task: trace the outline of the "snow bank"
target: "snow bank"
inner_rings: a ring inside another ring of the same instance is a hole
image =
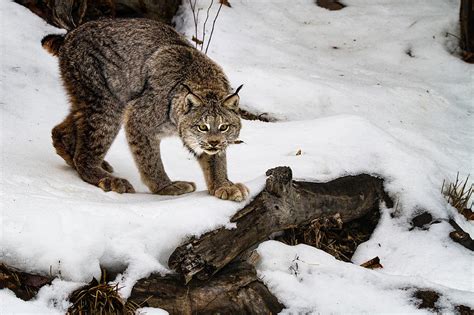
[[[464,303],[472,308],[474,304],[474,293],[450,289],[429,282],[420,277],[390,276],[378,271],[363,268],[353,264],[339,261],[325,252],[306,245],[289,246],[275,241],[267,241],[259,246],[257,250],[263,257],[257,268],[260,276],[269,288],[287,307],[283,314],[301,314],[316,311],[321,314],[362,314],[430,314],[431,312],[417,309],[416,304],[421,303],[413,298],[414,288],[428,288],[436,290],[444,295],[437,305],[442,313],[454,313],[453,305],[458,305]]]
[[[52,309],[45,305],[43,301],[26,302],[16,297],[14,293],[8,289],[0,290],[0,309],[3,315],[26,314],[63,314],[62,312]]]

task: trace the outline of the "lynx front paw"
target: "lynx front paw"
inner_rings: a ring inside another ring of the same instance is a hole
[[[235,184],[231,184],[227,186],[223,186],[215,190],[214,195],[215,196],[221,199],[235,201],[239,202],[242,201],[248,197],[249,191],[247,187],[243,184],[239,183]]]
[[[175,181],[163,188],[157,192],[156,193],[160,195],[179,195],[187,193],[194,192],[196,188],[195,184],[193,182],[179,181]]]
[[[105,192],[112,191],[122,194],[123,193],[135,193],[135,191],[132,185],[126,179],[118,178],[110,176],[111,177],[106,177],[101,179],[98,183],[98,187],[102,188]]]

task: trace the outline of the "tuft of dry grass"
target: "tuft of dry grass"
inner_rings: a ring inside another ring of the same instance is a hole
[[[463,215],[468,220],[474,220],[474,214],[472,211],[472,207],[473,203],[471,200],[473,193],[474,185],[471,183],[469,186],[469,175],[463,180],[459,178],[459,173],[457,173],[455,182],[443,181],[443,184],[441,190],[442,193],[450,204],[457,209],[459,213]]]
[[[118,284],[112,285],[108,284],[106,278],[106,271],[102,269],[102,273],[100,281],[94,279],[87,285],[73,292],[69,299],[72,305],[68,310],[67,314],[71,315],[100,314],[135,314],[137,310],[141,306],[134,302],[125,302],[118,293],[119,289]]]

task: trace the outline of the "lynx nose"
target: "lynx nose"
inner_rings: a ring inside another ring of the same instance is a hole
[[[209,142],[208,140],[209,145],[213,147],[215,147],[219,145],[220,143],[220,141],[218,140],[210,140]]]

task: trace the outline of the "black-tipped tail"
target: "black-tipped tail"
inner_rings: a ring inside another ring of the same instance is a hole
[[[64,41],[64,35],[55,34],[51,34],[46,36],[41,40],[41,43],[44,49],[45,49],[51,54],[55,56],[57,56],[62,45]]]

